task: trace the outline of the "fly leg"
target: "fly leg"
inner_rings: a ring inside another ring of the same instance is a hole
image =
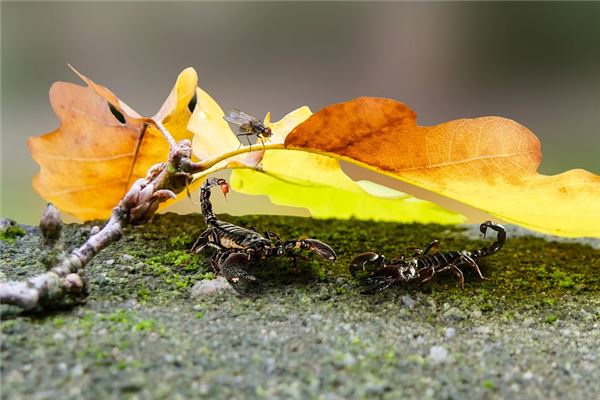
[[[254,133],[240,133],[235,135],[239,137],[241,136],[245,136],[247,140],[249,146],[251,151],[251,144],[252,144],[249,137],[254,135]],[[241,140],[240,142],[240,148],[241,146]],[[239,150],[239,147],[238,148]]]

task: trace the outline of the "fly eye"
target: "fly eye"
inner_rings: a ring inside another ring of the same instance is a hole
[[[108,105],[111,112],[116,119],[120,122],[124,124],[126,123],[126,120],[124,116],[114,105],[109,102],[108,101]]]
[[[194,93],[194,96],[191,98],[189,103],[188,104],[188,108],[191,113],[193,113],[195,108],[197,104],[197,93]]]

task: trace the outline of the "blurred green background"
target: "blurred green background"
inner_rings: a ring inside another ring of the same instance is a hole
[[[100,84],[105,85],[142,115],[153,115],[167,96],[180,70],[192,65],[199,72],[200,86],[211,94],[225,110],[234,106],[261,117],[269,110],[276,119],[301,105],[309,105],[315,111],[326,105],[364,95],[394,98],[409,104],[418,114],[419,124],[430,125],[457,118],[497,115],[514,119],[531,129],[541,140],[544,157],[540,171],[551,175],[572,168],[584,168],[600,175],[600,3],[287,3],[219,3],[189,2],[181,3],[1,2],[1,89],[2,105],[1,216],[36,224],[45,202],[31,189],[31,178],[39,170],[28,154],[25,138],[54,130],[58,124],[47,99],[49,87],[56,80],[81,83],[65,64],[70,63]],[[219,198],[216,208],[218,212],[241,213],[286,213],[306,215],[303,210],[272,206],[265,197],[233,195],[225,205]],[[198,209],[187,198],[174,207],[179,213]]]

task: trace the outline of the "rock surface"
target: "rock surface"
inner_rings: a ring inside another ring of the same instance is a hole
[[[278,232],[283,238],[314,237],[329,243],[338,251],[339,261],[332,265],[307,252],[295,271],[289,259],[273,259],[251,268],[262,284],[250,296],[239,296],[229,289],[203,293],[212,274],[205,255],[190,255],[186,252],[202,229],[201,217],[166,214],[141,227],[130,228],[121,241],[102,251],[86,269],[90,295],[83,304],[69,303],[43,313],[24,314],[2,305],[2,398],[19,399],[46,398],[313,398],[334,399],[357,398],[594,398],[600,391],[600,251],[582,244],[553,242],[529,236],[510,238],[503,251],[481,262],[482,272],[491,280],[481,281],[470,271],[465,271],[466,289],[461,291],[452,275],[441,275],[423,287],[394,287],[372,296],[364,296],[345,269],[352,255],[372,249],[392,258],[403,248],[423,246],[433,239],[440,239],[443,250],[476,249],[486,242],[469,240],[459,228],[432,225],[405,225],[352,221],[319,221],[287,217],[222,217],[242,225]],[[7,279],[22,279],[44,270],[38,259],[42,242],[36,229],[25,229],[28,233],[12,242],[0,242],[0,269]],[[81,243],[88,235],[91,226],[66,225],[64,231],[67,249]]]

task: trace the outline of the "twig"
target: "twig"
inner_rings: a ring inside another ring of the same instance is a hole
[[[112,211],[112,216],[101,230],[94,234],[80,247],[61,259],[56,265],[48,271],[24,281],[12,281],[0,283],[0,303],[15,305],[25,310],[30,310],[36,307],[54,303],[68,295],[80,295],[84,288],[83,280],[79,274],[96,254],[110,244],[120,239],[123,233],[123,227],[128,224],[141,224],[147,221],[157,210],[161,202],[174,197],[176,193],[183,191],[192,179],[192,174],[201,171],[202,165],[191,161],[191,141],[183,140],[176,144],[163,126],[156,124],[171,145],[168,161],[151,167],[146,177],[135,182],[125,196]]]

